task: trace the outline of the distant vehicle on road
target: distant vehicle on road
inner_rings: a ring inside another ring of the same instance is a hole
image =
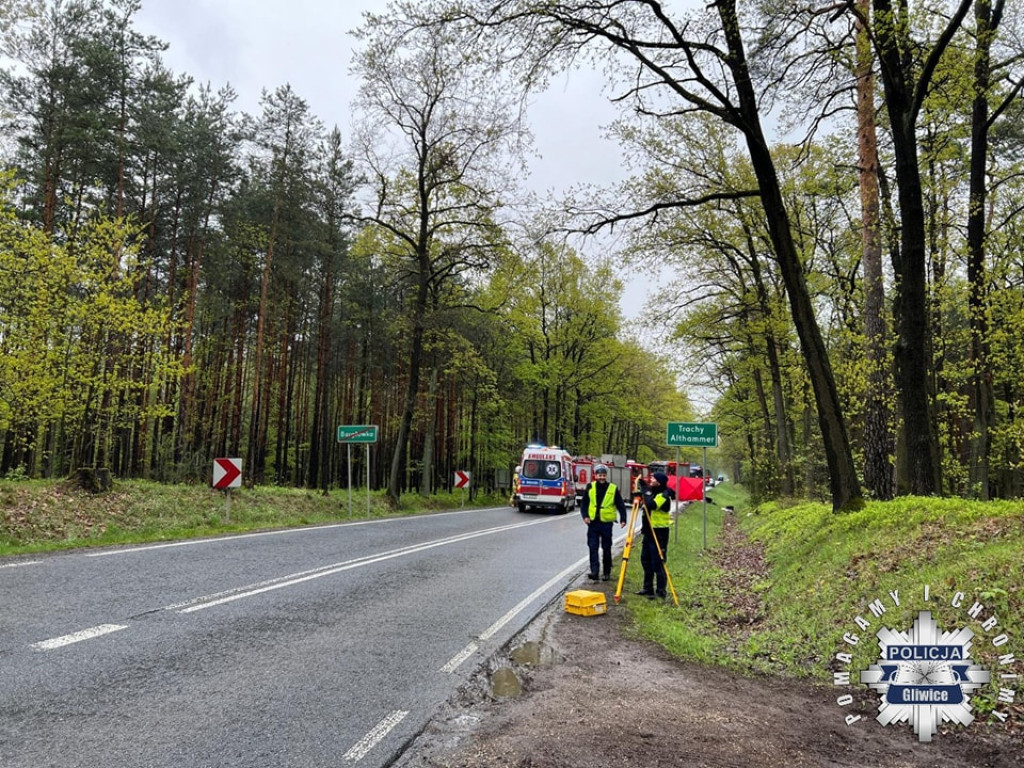
[[[521,468],[517,506],[520,512],[536,509],[566,513],[576,508],[576,491],[573,472],[572,456],[566,451],[556,446],[530,445],[524,450],[520,464]]]
[[[678,462],[671,460],[649,462],[647,467],[648,471],[648,476],[656,472],[660,472],[665,474],[668,481],[667,485],[675,493],[679,493],[677,478],[682,477],[693,477],[691,465],[687,462]]]

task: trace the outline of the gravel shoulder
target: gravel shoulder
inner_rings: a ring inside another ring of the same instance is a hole
[[[878,701],[866,695],[852,707],[865,717],[852,727],[843,720],[853,709],[837,705],[835,689],[784,678],[752,677],[674,659],[658,645],[634,636],[626,608],[613,602],[614,582],[600,584],[580,583],[576,588],[604,590],[608,596],[608,614],[586,617],[565,613],[561,600],[549,607],[466,685],[393,764],[401,768],[609,768],[621,766],[719,768],[829,767],[834,768],[1006,768],[1024,765],[1024,740],[1018,732],[980,724],[943,727],[931,743],[920,743],[908,724],[883,727],[874,720]]]

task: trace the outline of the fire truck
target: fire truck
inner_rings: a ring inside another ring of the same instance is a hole
[[[639,493],[639,482],[646,481],[649,476],[651,471],[647,465],[631,460],[626,462],[627,466],[630,470],[630,494],[634,495]]]
[[[575,490],[578,504],[580,502],[587,486],[593,479],[593,468],[598,464],[604,464],[608,469],[609,481],[617,486],[623,499],[629,500],[634,484],[634,475],[636,470],[642,472],[644,466],[621,455],[603,454],[599,457],[587,455],[574,457],[573,462],[574,468]]]
[[[556,446],[547,446],[532,444],[524,450],[520,463],[519,488],[516,505],[519,511],[524,513],[532,508],[563,513],[567,513],[575,508],[576,502],[572,456],[566,451]]]
[[[678,494],[678,488],[677,477],[691,477],[691,465],[686,462],[677,462],[673,460],[667,460],[665,461],[655,461],[651,462],[647,465],[648,473],[663,472],[667,477],[667,484],[669,488]]]

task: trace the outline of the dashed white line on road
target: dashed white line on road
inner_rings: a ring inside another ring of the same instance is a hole
[[[50,650],[125,629],[127,625],[109,624],[105,624],[59,637],[42,641],[32,644],[32,647],[38,650]]]
[[[20,567],[23,566],[36,565],[41,563],[41,561],[18,561],[4,564],[0,564],[0,569]]]
[[[408,711],[396,710],[384,718],[356,744],[344,754],[344,759],[348,762],[356,762],[361,759],[395,727],[408,715]]]

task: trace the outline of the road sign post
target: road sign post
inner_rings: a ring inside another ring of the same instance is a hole
[[[231,489],[241,487],[242,473],[242,458],[215,458],[213,466],[213,473],[212,484],[213,488],[225,490],[226,494],[225,522],[230,522]]]
[[[348,492],[349,496],[349,517],[352,518],[352,467],[351,448],[352,444],[364,444],[366,448],[366,464],[365,468],[367,480],[367,518],[370,513],[370,453],[369,448],[370,444],[376,443],[378,438],[378,425],[339,425],[337,429],[337,442],[346,444],[347,450]]]
[[[703,546],[706,550],[707,513],[706,483],[703,475],[707,467],[707,447],[717,447],[718,439],[717,424],[713,423],[678,422],[668,422],[666,429],[666,442],[668,446],[675,446],[702,447],[701,481],[705,484],[705,491],[703,501]]]
[[[669,447],[677,446],[688,447],[715,447],[717,443],[717,424],[713,423],[668,422],[666,432],[666,442]]]
[[[470,486],[471,478],[471,472],[460,470],[456,470],[454,477],[454,486],[462,490],[462,495],[460,504],[464,507],[465,497],[465,489]]]

